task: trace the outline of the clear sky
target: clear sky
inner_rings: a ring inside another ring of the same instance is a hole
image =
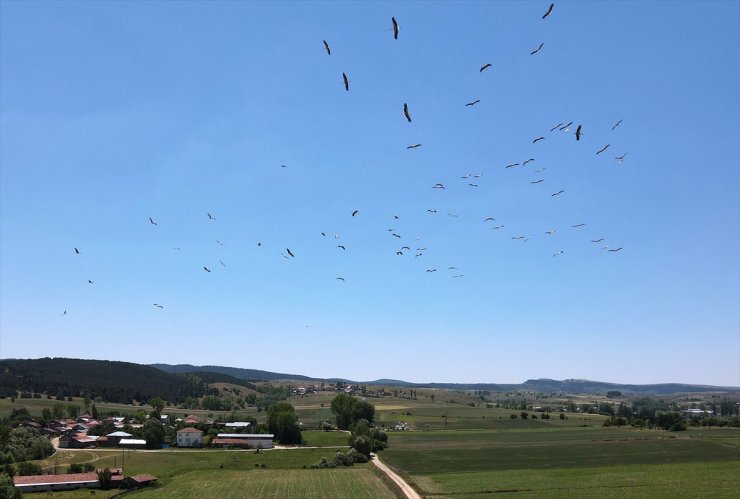
[[[363,381],[384,377],[419,382],[521,382],[529,378],[581,378],[630,383],[678,382],[740,386],[740,2],[558,2],[545,20],[548,2],[146,2],[1,1],[0,15],[0,358],[69,357],[167,363],[213,364]],[[400,24],[398,39],[393,39],[391,16]]]

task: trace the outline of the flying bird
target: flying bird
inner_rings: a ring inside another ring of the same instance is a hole
[[[551,235],[555,234],[556,232],[556,230],[552,229],[554,230],[550,230],[546,231],[546,234]]]
[[[544,19],[548,17],[552,12],[554,7],[554,3],[551,3],[549,7],[542,17],[542,19]]]
[[[149,219],[150,223],[154,225],[158,225],[150,216]]]
[[[64,310],[63,315],[67,315],[67,310]]]
[[[392,27],[393,31],[394,39],[398,39],[399,27],[399,26],[395,18],[396,17],[392,17]]]
[[[554,254],[553,253],[553,257],[554,257],[564,254],[564,252],[565,251],[561,250],[560,251]]]
[[[479,185],[474,183],[469,183],[467,184],[471,187],[479,187]]]
[[[586,225],[585,223],[580,223],[578,224],[572,225],[572,228],[577,228],[582,227]]]
[[[212,271],[205,266],[203,267],[204,271],[211,273],[210,272]]]
[[[458,215],[450,212],[447,213],[450,217],[457,218],[460,216]]]
[[[482,72],[487,69],[491,67],[492,65],[490,63],[486,63],[480,68],[479,72]]]
[[[535,170],[535,173],[539,173],[545,170],[544,166],[543,168],[542,168]]]
[[[219,262],[220,262],[222,266],[226,267],[225,263],[221,260],[219,258]]]
[[[481,101],[478,99],[475,100],[470,102],[469,102],[465,104],[466,108],[468,106],[473,106]]]
[[[337,277],[336,280],[343,281],[343,282],[346,280],[342,277]]]
[[[611,144],[607,144],[607,145],[603,147],[603,148],[596,152],[596,155],[600,154],[606,150],[610,145]]]
[[[209,213],[207,213],[209,219],[212,220],[216,220],[215,217],[214,217]]]
[[[541,43],[538,48],[534,49],[531,53],[530,51],[530,55],[534,55],[538,53],[542,48],[544,44],[545,43]]]
[[[412,119],[409,112],[408,105],[407,103],[404,103],[403,109],[403,113],[406,118],[408,122],[412,122]]]
[[[493,221],[495,221],[495,218],[491,217],[487,217],[489,218],[484,219],[484,222]]]
[[[596,240],[591,240],[591,243],[598,243],[603,241],[605,239],[601,238]]]
[[[540,183],[544,181],[544,179],[539,179],[537,180],[529,182],[532,184],[536,184]]]
[[[76,254],[81,254],[79,250],[75,247],[74,250]]]
[[[341,245],[337,245],[337,248],[344,250],[346,250],[345,246]]]
[[[576,130],[575,134],[576,136],[576,140],[579,141],[581,136],[581,125],[579,125]]]
[[[342,74],[344,86],[346,91],[350,90],[349,89],[349,81],[347,76],[346,73],[343,72]]]
[[[286,248],[286,250],[288,254],[290,257],[294,257],[294,255],[289,248]]]
[[[559,123],[550,129],[550,132],[552,132],[557,129],[563,125],[562,121],[561,123]]]
[[[426,269],[426,272],[436,272],[436,268],[432,268],[434,269]]]
[[[501,225],[497,225],[493,227],[492,228],[492,229],[497,230],[501,228],[505,227],[502,223]]]
[[[545,140],[545,137],[543,136],[539,136],[541,137],[538,137],[533,140],[533,144],[539,142],[537,141]]]
[[[457,268],[453,266],[449,267],[448,266],[448,270],[457,270]]]
[[[327,41],[325,40],[323,40],[323,44],[326,51],[328,55],[331,55],[331,50],[329,45]]]
[[[623,249],[622,247],[619,247],[615,249],[610,249],[607,251],[612,252],[617,252]]]
[[[161,309],[163,308],[163,306],[155,303],[153,304],[156,308],[157,307]]]
[[[89,285],[90,284],[94,284],[94,282],[90,280],[88,280]]]
[[[621,123],[624,120],[620,119],[612,128],[612,131],[616,129]]]
[[[555,193],[551,194],[551,197],[557,196],[565,192],[564,190],[561,190]]]
[[[511,164],[505,166],[506,169],[511,168],[517,166],[519,166],[519,163],[515,163]]]
[[[461,274],[457,274],[459,275],[454,275],[450,277],[452,278],[460,278],[465,276]]]
[[[354,210],[352,213],[353,218],[355,216],[356,216],[357,213],[358,215],[359,210]]]
[[[615,159],[621,162],[622,161],[623,161],[627,153],[626,153],[621,156],[619,156],[615,157]]]
[[[570,126],[574,123],[572,121],[564,125],[560,128],[560,131],[568,132],[570,130]]]
[[[445,189],[444,185],[440,183],[436,183],[432,188],[439,189]]]
[[[420,143],[416,143],[418,144],[415,144],[407,146],[407,149],[414,149],[419,147],[423,145]]]
[[[437,213],[437,210],[429,209],[427,209],[427,212],[432,213]]]
[[[526,166],[529,163],[535,161],[535,159],[533,158],[531,158],[527,160],[522,163],[522,166]]]

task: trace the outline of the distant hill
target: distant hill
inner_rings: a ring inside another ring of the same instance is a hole
[[[322,381],[320,380],[300,375],[279,373],[260,370],[208,365],[204,366],[196,366],[188,364],[180,364],[176,365],[164,364],[150,364],[150,366],[159,369],[168,373],[198,373],[203,372],[218,373],[249,381],[265,381],[286,380],[309,381]]]
[[[40,359],[0,359],[0,393],[7,395],[15,395],[15,390],[38,393],[42,393],[55,397],[81,396],[86,393],[93,399],[99,396],[107,402],[130,403],[134,400],[145,401],[156,395],[170,402],[182,402],[187,396],[196,397],[203,395],[207,390],[203,383],[183,375],[170,374],[146,365],[115,361],[60,358],[42,358]]]

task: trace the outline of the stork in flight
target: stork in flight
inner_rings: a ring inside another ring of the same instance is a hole
[[[531,52],[530,51],[530,55],[534,55],[538,53],[543,47],[544,43],[541,43],[538,47]]]
[[[492,65],[490,63],[486,63],[480,68],[479,72],[482,72],[487,69],[491,67]]]
[[[399,30],[399,26],[395,18],[396,17],[392,17],[392,27],[393,31],[394,39],[398,39]]]
[[[542,19],[544,19],[548,17],[552,12],[554,7],[554,3],[551,3],[549,7],[542,17]]]
[[[412,119],[409,112],[408,105],[407,103],[404,103],[403,109],[403,113],[406,118],[408,122],[412,122]]]
[[[323,44],[326,51],[328,55],[331,55],[331,50],[329,45],[327,41],[325,40],[323,40]]]

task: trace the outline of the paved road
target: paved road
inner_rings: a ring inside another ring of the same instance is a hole
[[[407,482],[378,459],[375,454],[371,454],[371,462],[382,471],[399,486],[408,499],[421,499],[421,497]]]

